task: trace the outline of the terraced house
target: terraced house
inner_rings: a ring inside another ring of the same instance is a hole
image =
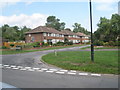
[[[25,33],[26,37],[25,36],[26,42],[26,43],[37,42],[43,41],[45,43],[49,43],[53,44],[58,42],[61,41],[59,42],[64,42],[65,38],[68,39],[68,40],[73,42],[74,43],[85,43],[90,41],[89,38],[90,37],[82,33],[75,33],[71,31],[65,30],[59,31],[53,28],[51,28],[43,26],[40,26],[30,31]]]

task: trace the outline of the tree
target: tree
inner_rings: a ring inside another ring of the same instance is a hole
[[[95,40],[107,42],[113,41],[114,43],[116,41],[120,34],[120,15],[116,14],[113,14],[111,18],[112,19],[108,19],[104,17],[101,17],[99,23],[97,24],[98,28],[97,31],[94,32],[94,36]]]
[[[69,28],[64,29],[70,31],[72,30]]]
[[[64,30],[65,26],[65,23],[63,22],[60,23],[60,19],[59,19],[54,16],[49,16],[47,19],[47,21],[46,26],[49,27],[55,28],[55,29],[59,31]]]
[[[76,32],[80,32],[88,35],[91,33],[86,30],[88,29],[85,29],[85,28],[80,25],[82,24],[74,23],[73,28],[74,26],[73,32],[78,33]]]
[[[1,35],[4,39],[8,39],[10,41],[16,41],[25,40],[25,32],[29,31],[30,29],[31,28],[27,28],[25,25],[23,28],[20,28],[17,26],[10,27],[10,26],[6,24],[1,27],[0,28],[0,32],[2,32],[2,34],[0,34],[0,37]]]

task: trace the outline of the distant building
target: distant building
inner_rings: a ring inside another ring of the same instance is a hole
[[[120,0],[118,3],[118,13],[120,16]]]
[[[32,30],[25,33],[26,37],[25,36],[26,42],[26,43],[37,42],[43,41],[45,43],[49,43],[53,44],[58,42],[61,41],[59,42],[64,42],[65,38],[69,39],[68,40],[73,42],[74,43],[85,43],[90,41],[89,38],[90,37],[82,33],[75,33],[71,31],[67,30],[57,31],[56,29],[50,28],[44,26],[40,26]]]

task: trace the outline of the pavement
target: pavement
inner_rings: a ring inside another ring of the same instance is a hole
[[[107,75],[99,74],[84,72],[76,71],[72,70],[64,70],[60,68],[50,65],[48,65],[39,60],[44,55],[55,51],[53,50],[48,50],[46,51],[42,51],[18,54],[10,55],[0,55],[1,58],[2,56],[2,63],[0,64],[0,68],[2,68],[2,82],[15,87],[20,88],[118,88],[118,76],[116,75]],[[76,51],[81,50],[78,48],[87,47],[85,46],[79,46],[81,47],[76,47],[61,49],[56,50],[58,51]]]

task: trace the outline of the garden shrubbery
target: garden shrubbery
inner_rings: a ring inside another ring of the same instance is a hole
[[[114,41],[116,42],[112,41],[106,42],[96,40],[95,42],[94,40],[94,45],[99,46],[120,46],[120,41]]]

